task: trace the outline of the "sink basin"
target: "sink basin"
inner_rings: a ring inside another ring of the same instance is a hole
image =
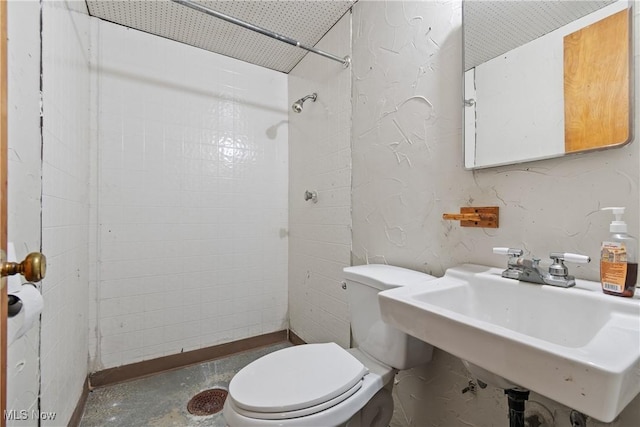
[[[447,269],[442,278],[409,286],[395,288],[379,294],[382,317],[388,323],[405,332],[467,361],[479,371],[485,371],[505,380],[504,384],[510,384],[531,390],[604,422],[611,422],[640,391],[640,297],[626,298],[608,296],[601,292],[599,283],[579,280],[574,288],[564,288],[521,282],[501,277],[501,269],[469,264]]]

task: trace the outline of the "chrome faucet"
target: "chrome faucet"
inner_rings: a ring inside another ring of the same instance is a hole
[[[508,268],[502,272],[502,277],[534,283],[543,284],[567,288],[575,285],[575,277],[568,274],[568,269],[563,261],[578,263],[586,263],[590,262],[590,257],[578,254],[554,252],[549,255],[553,262],[546,271],[539,265],[540,259],[538,258],[526,259],[522,257],[523,251],[519,249],[505,248],[494,248],[493,252],[497,254],[508,255],[509,259],[507,264]]]

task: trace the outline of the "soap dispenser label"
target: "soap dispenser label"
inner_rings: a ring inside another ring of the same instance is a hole
[[[603,242],[601,250],[601,281],[603,290],[618,293],[623,293],[625,288],[625,283],[627,275],[627,252],[624,244],[617,242]]]

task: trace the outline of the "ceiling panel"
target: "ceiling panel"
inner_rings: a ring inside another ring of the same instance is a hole
[[[510,1],[500,0],[489,1],[477,0],[466,0],[463,4],[463,10],[465,70],[469,69],[540,37],[577,19],[612,3],[617,0],[555,0]]]
[[[300,48],[295,47],[175,3],[169,0],[86,0],[90,15],[115,23],[177,41],[271,69],[287,73],[298,63],[307,52]],[[296,1],[260,0],[209,0],[196,2],[201,5],[294,39],[305,45],[314,46],[323,36],[357,0],[345,1],[337,1],[300,0]]]

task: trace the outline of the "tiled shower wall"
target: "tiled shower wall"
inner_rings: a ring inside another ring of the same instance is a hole
[[[97,195],[96,220],[97,268],[91,299],[96,308],[90,346],[93,371],[227,342],[287,328],[287,190],[288,168],[287,135],[287,75],[99,20],[95,36],[98,119],[97,128]]]
[[[351,231],[350,194],[351,172],[350,130],[351,122],[351,71],[338,63],[309,53],[289,74],[289,104],[306,95],[317,92],[317,102],[306,100],[302,113],[289,113],[289,147],[290,159],[289,200],[289,300],[291,329],[306,342],[323,342],[332,341],[348,348],[350,343],[348,308],[345,291],[341,288],[342,268],[350,265]],[[350,54],[351,15],[349,11],[323,38],[316,47],[342,57]],[[306,190],[317,192],[319,202],[305,201],[303,197]]]
[[[582,252],[598,260],[599,242],[608,235],[609,215],[597,211],[604,206],[627,205],[630,234],[638,235],[639,175],[640,152],[637,140],[624,148],[471,172],[462,168],[461,2],[360,1],[354,5],[353,26],[353,253],[355,264],[384,262],[440,275],[450,266],[466,262],[503,266],[506,259],[491,253],[492,246],[522,247],[529,255],[547,256],[552,251]],[[433,361],[422,367],[399,373],[395,390],[394,426],[422,425],[473,426],[504,425],[507,416],[506,399],[500,390],[490,387],[473,394],[461,394],[469,378],[459,359],[441,351],[435,351]],[[500,228],[491,230],[461,228],[458,223],[443,221],[441,215],[468,206],[500,206]],[[568,409],[533,393],[530,399],[540,402],[551,411],[558,425],[569,425]],[[637,425],[640,398],[636,398],[612,426]],[[640,105],[637,89],[640,85],[638,25],[640,18],[635,8],[635,105]],[[598,280],[598,262],[585,266],[570,265],[570,269],[579,277]],[[640,122],[636,117],[634,135],[640,131]],[[603,425],[591,419],[589,425]]]
[[[42,38],[43,60],[43,118],[42,185],[42,248],[48,259],[47,276],[42,285],[45,306],[42,316],[41,343],[41,411],[56,412],[55,420],[43,421],[43,425],[66,425],[79,399],[87,373],[88,324],[89,314],[89,146],[89,90],[89,38],[90,20],[86,15],[70,11],[66,2],[43,2],[43,31]]]

